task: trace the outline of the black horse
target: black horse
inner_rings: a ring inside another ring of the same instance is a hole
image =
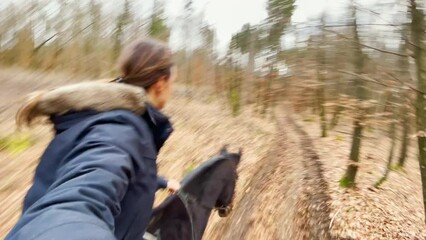
[[[154,209],[144,239],[149,240],[155,239],[168,240],[200,240],[205,230],[211,211],[214,209],[218,210],[219,216],[224,217],[228,216],[232,209],[232,203],[237,177],[237,168],[242,154],[241,150],[237,153],[229,153],[224,145],[219,155],[207,161],[185,177],[181,183],[181,189],[174,194],[168,197],[161,205]]]

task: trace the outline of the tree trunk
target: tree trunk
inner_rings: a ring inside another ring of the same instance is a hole
[[[185,79],[185,83],[187,86],[191,86],[192,84],[192,52],[191,52],[188,50],[186,50],[185,57],[185,69],[184,67],[185,73],[184,72]]]
[[[409,118],[407,112],[403,113],[402,112],[403,118],[403,131],[401,147],[401,151],[400,156],[398,162],[398,167],[404,167],[405,162],[407,154],[407,152],[409,144],[409,133],[410,129]],[[407,107],[404,107],[404,109],[407,109]]]
[[[329,124],[329,129],[331,130],[335,128],[338,124],[339,119],[340,115],[343,110],[343,108],[341,104],[341,100],[339,94],[340,93],[344,90],[343,89],[341,86],[340,80],[337,80],[337,85],[335,93],[337,97],[335,101],[336,101],[336,105],[334,108],[332,118]]]
[[[336,103],[338,104],[335,108],[333,114],[332,119],[330,123],[330,130],[335,128],[338,124],[339,119],[340,115],[341,111],[342,113],[343,108],[344,107],[340,106],[340,102]],[[338,99],[337,101],[339,101]]]
[[[214,65],[215,72],[214,79],[214,89],[215,95],[219,97],[223,96],[223,92],[222,79],[224,74],[222,69],[218,66],[220,65]]]
[[[359,159],[363,127],[362,122],[364,120],[365,110],[360,107],[358,109],[358,116],[355,117],[354,126],[353,137],[350,155],[349,159],[350,163],[346,172],[339,184],[344,187],[354,187],[356,175],[358,168],[357,164],[359,161]],[[358,74],[362,74],[364,70],[364,65],[365,63],[363,54],[360,45],[360,41],[358,33],[356,15],[356,9],[353,5],[353,21],[354,25],[353,30],[353,34],[355,42],[354,47],[354,62],[355,68]],[[355,79],[355,86],[356,96],[359,100],[363,100],[365,97],[365,92],[362,80],[360,79]]]
[[[396,141],[396,125],[394,121],[391,124],[390,129],[391,145],[389,153],[387,165],[384,173],[383,177],[378,180],[375,184],[374,186],[377,188],[386,180],[390,171],[392,164],[392,160],[393,158]]]
[[[415,46],[414,49],[414,54],[416,66],[418,88],[416,104],[417,133],[419,156],[418,156],[422,181],[423,197],[425,215],[426,217],[426,132],[426,62],[426,53],[424,41],[426,40],[425,24],[425,16],[422,9],[417,4],[416,0],[411,0],[411,8],[412,20],[411,24],[412,36],[412,40]]]
[[[374,113],[375,115],[380,114],[382,114],[386,112],[391,94],[389,91],[385,91],[380,97]],[[380,140],[380,134],[381,134],[385,131],[379,126],[378,126],[374,129],[374,133],[377,139]]]
[[[233,66],[230,72],[230,77],[229,81],[228,94],[229,101],[231,108],[233,116],[237,116],[240,112],[241,104],[241,73],[236,69],[238,68]]]
[[[323,86],[319,86],[319,87],[317,90],[317,96],[319,113],[320,121],[321,133],[321,137],[327,137],[327,125],[326,114],[324,105],[325,101],[324,92],[324,88]],[[320,82],[323,82],[321,79]]]
[[[318,104],[317,100],[315,96],[315,90],[312,91],[314,91],[313,96],[310,97],[312,109],[312,114],[316,115],[318,111]]]
[[[317,51],[317,59],[319,67],[317,69],[317,75],[319,83],[320,83],[317,89],[317,98],[320,122],[321,132],[321,137],[327,137],[327,129],[326,112],[324,104],[325,104],[325,89],[324,85],[326,76],[325,69],[326,65],[326,61],[325,50],[320,46],[319,46]],[[325,25],[324,16],[321,18],[322,26],[322,32],[321,41],[320,43],[323,47],[326,43],[324,25]]]
[[[253,98],[252,93],[254,89],[253,88],[254,77],[255,61],[255,50],[254,45],[255,41],[253,32],[250,35],[249,45],[248,62],[246,70],[247,79],[243,80],[242,91],[243,96],[242,97],[243,104],[248,104],[253,103]]]
[[[401,96],[401,100],[402,106],[401,106],[399,115],[402,120],[402,139],[400,153],[397,166],[399,168],[403,168],[404,166],[407,155],[408,147],[410,143],[410,138],[409,140],[411,118],[410,116],[412,104],[413,104],[410,96],[410,92],[411,91],[407,90],[402,92]],[[410,83],[412,82],[412,78],[411,78],[409,69],[410,69],[409,57],[401,57],[399,60],[399,70],[398,74],[404,77],[405,80]],[[402,37],[400,46],[398,51],[402,54],[408,54],[408,39]],[[410,31],[409,26],[405,26],[402,32],[403,36],[410,36]]]
[[[271,100],[271,90],[272,82],[275,76],[273,70],[271,69],[269,74],[266,77],[266,79],[264,83],[265,84],[263,93],[262,100],[263,101],[262,106],[261,115],[264,116],[265,116],[270,106]]]
[[[354,121],[354,130],[353,134],[351,150],[350,155],[350,163],[344,176],[340,181],[340,185],[343,187],[354,187],[355,185],[355,178],[357,173],[358,167],[357,163],[359,162],[360,149],[361,145],[362,135],[363,126],[361,125],[359,120]]]

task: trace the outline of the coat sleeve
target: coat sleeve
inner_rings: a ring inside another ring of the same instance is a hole
[[[165,178],[161,176],[157,176],[157,190],[159,189],[163,189],[167,188],[167,186],[168,180]]]
[[[124,132],[128,134],[121,134],[124,138],[119,140],[131,144],[138,141],[132,138],[132,131],[126,126],[110,124],[96,126],[65,156],[58,156],[58,161],[65,161],[57,172],[57,179],[45,195],[25,212],[18,224],[22,224],[20,231],[16,236],[20,237],[9,239],[30,239],[37,238],[37,235],[44,239],[43,234],[51,239],[61,239],[65,236],[69,239],[85,239],[93,234],[87,233],[85,238],[80,229],[91,229],[92,233],[99,233],[98,237],[91,239],[110,239],[105,236],[114,236],[114,217],[120,213],[120,202],[126,193],[129,182],[134,176],[133,163],[130,154],[115,144],[114,138],[111,133]]]

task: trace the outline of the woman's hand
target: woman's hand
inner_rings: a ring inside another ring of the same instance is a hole
[[[178,181],[174,179],[169,179],[167,183],[167,189],[172,193],[173,193],[180,189],[181,186],[179,181]]]

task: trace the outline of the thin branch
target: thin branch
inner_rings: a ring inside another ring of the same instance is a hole
[[[405,25],[409,25],[411,23],[405,23],[399,24],[401,25],[391,23],[385,19],[380,16],[380,13],[375,12],[369,9],[357,6],[357,9],[362,11],[366,11],[371,13],[375,15],[381,19],[383,21],[387,23],[385,24],[373,24],[375,23],[369,24],[371,23],[363,24],[357,24],[357,26],[390,26],[396,28],[397,28],[397,30],[401,32],[401,36],[403,40],[404,40],[409,44],[416,47],[421,48],[421,46],[419,46],[410,41],[403,33],[404,30],[401,27]],[[328,25],[324,26],[325,28],[342,27],[350,27],[355,25],[353,24],[337,24],[333,25]],[[323,27],[320,25],[313,25],[309,26],[306,26],[301,28],[295,29],[297,30],[301,30],[309,28],[316,28]],[[299,24],[304,24],[303,22],[299,22],[294,24],[297,26]]]
[[[397,28],[400,28],[400,26],[392,23],[382,17],[381,14],[370,9],[364,7],[360,7],[359,3],[358,6],[356,6],[357,9],[363,11],[365,11],[371,13],[379,18],[383,21],[387,23],[387,25]],[[403,25],[410,24],[408,23],[402,23],[404,24],[400,24]],[[398,29],[401,31],[403,31],[403,29]]]
[[[62,44],[60,48],[62,48],[71,41],[77,36],[84,31],[94,24],[94,22],[91,23],[72,36],[66,41]]]
[[[351,38],[347,37],[344,35],[335,31],[329,30],[325,30],[325,31],[333,33],[337,35],[342,38],[350,40],[353,42],[358,44],[364,47],[378,51],[383,53],[390,54],[402,57],[409,57],[408,55],[395,52],[392,52],[387,50],[381,49],[374,47],[358,42],[352,40]]]
[[[348,71],[342,70],[335,70],[338,72],[350,75],[357,77],[362,80],[373,83],[387,87],[392,88],[401,89],[406,90],[406,88],[404,88],[396,86],[389,85],[385,83],[379,81],[368,76],[363,75]]]
[[[350,23],[348,24],[343,24],[325,25],[312,25],[301,27],[297,27],[297,24],[292,26],[296,28],[288,29],[286,31],[286,32],[290,32],[299,31],[307,29],[316,28],[335,28],[350,27],[354,27],[355,25]],[[396,26],[398,25],[390,24],[381,24],[367,23],[365,24],[357,24],[357,26]],[[297,23],[300,24],[302,23]],[[410,44],[412,44],[411,42]]]
[[[34,48],[33,52],[35,53],[42,47],[46,44],[52,39],[58,35],[60,33],[56,33],[54,34],[50,37],[44,41],[35,48]]]
[[[394,55],[402,57],[409,57],[408,55],[395,52],[392,52],[387,50],[381,49],[364,44],[360,43],[359,43],[361,46],[375,50],[380,52]]]
[[[375,15],[381,19],[382,21],[386,22],[391,26],[400,29],[397,29],[401,32],[401,36],[404,41],[409,44],[415,47],[421,48],[421,46],[419,46],[410,41],[405,35],[404,37],[403,31],[404,33],[404,29],[400,28],[398,25],[394,24],[391,23],[382,17],[381,17],[380,13],[372,11],[372,10],[362,7],[356,7],[360,10],[369,12]],[[406,24],[401,24],[404,25],[409,24],[411,23],[404,23]]]
[[[412,84],[408,84],[401,80],[391,73],[386,71],[383,72],[392,78],[400,83],[402,84],[400,85],[406,86],[412,90],[419,93],[425,94],[425,93],[411,85]]]
[[[382,66],[378,64],[374,61],[372,59],[368,59],[371,61],[376,64],[378,65],[376,66],[380,67],[380,70],[388,76],[390,77],[401,84],[401,86],[405,86],[414,91],[422,94],[426,94],[412,85],[407,83],[407,82],[402,80],[397,77],[392,73],[390,72]]]
[[[296,26],[297,30],[301,30],[309,28],[317,28],[324,27],[328,28],[341,27],[351,27],[355,26],[353,23],[341,24],[322,25],[321,24],[317,25],[311,25],[298,28],[297,27],[298,24],[305,24],[305,22],[300,22],[298,23],[294,23],[293,27],[294,26]],[[386,24],[380,23],[365,23],[361,24],[357,24],[357,26],[387,26],[398,27],[402,27],[400,26],[395,24],[389,23],[384,23]],[[401,25],[404,26],[402,25],[407,25],[410,23],[405,23]],[[290,29],[289,31],[291,31]]]

